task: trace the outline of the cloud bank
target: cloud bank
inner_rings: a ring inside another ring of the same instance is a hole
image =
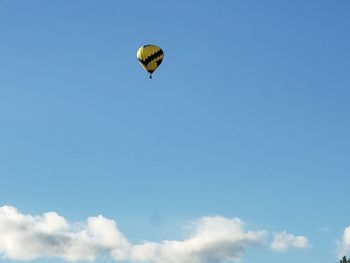
[[[350,226],[349,226],[344,229],[343,235],[341,240],[336,243],[338,243],[337,252],[339,258],[343,257],[344,255],[348,255],[350,252]]]
[[[296,236],[292,234],[290,234],[285,231],[282,231],[284,232],[274,234],[274,238],[271,244],[270,245],[271,250],[277,252],[284,252],[291,248],[303,249],[309,246],[309,240],[304,236]]]
[[[16,208],[8,206],[4,206],[0,208],[0,253],[6,258],[17,260],[31,260],[46,257],[59,257],[69,261],[94,261],[99,254],[128,247],[129,243],[127,241],[119,231],[115,222],[107,219],[102,216],[94,217],[90,217],[84,224],[78,225],[70,225],[65,219],[54,212],[45,213],[41,216],[37,216],[25,215],[18,212]]]
[[[0,211],[0,255],[4,258],[15,260],[31,260],[54,257],[63,259],[67,261],[93,261],[102,256],[112,257],[116,261],[128,262],[179,263],[209,263],[227,261],[235,262],[240,260],[248,247],[262,244],[266,241],[267,232],[263,230],[259,231],[244,231],[244,224],[239,218],[228,218],[219,216],[203,217],[193,222],[190,226],[190,233],[185,240],[166,240],[159,242],[151,242],[147,241],[137,244],[131,244],[119,229],[117,223],[100,215],[95,217],[89,217],[85,222],[75,223],[69,223],[66,219],[54,212],[50,212],[35,216],[20,213],[14,206],[1,206]],[[307,241],[300,237],[296,237],[284,232],[276,236],[272,246],[277,251],[291,246],[298,247],[303,247]]]
[[[150,261],[158,263],[162,262],[171,263],[181,262],[186,263],[200,263],[219,262],[223,260],[235,261],[240,259],[243,255],[245,248],[251,245],[262,243],[266,235],[265,231],[252,231],[244,232],[242,221],[236,218],[230,219],[218,216],[216,217],[205,217],[198,220],[193,224],[194,231],[187,240],[179,241],[173,241],[167,240],[160,243],[153,243],[147,242],[143,244],[134,246],[132,252],[129,256],[131,261],[142,262],[148,262]],[[127,258],[120,257],[112,253],[116,260],[127,260]]]

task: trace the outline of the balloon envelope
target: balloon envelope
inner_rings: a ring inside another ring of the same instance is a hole
[[[162,61],[164,57],[164,53],[161,48],[155,45],[145,45],[141,47],[140,47],[137,52],[137,57],[141,65],[146,71],[150,73],[150,78],[152,74],[162,62]]]

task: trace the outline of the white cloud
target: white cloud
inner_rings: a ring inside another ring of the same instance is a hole
[[[183,240],[166,240],[159,242],[152,242],[146,241],[139,244],[131,244],[118,228],[116,222],[102,216],[90,217],[84,222],[72,224],[55,212],[51,212],[35,216],[20,213],[16,208],[9,206],[1,206],[0,211],[0,255],[4,258],[16,260],[31,260],[54,257],[63,259],[67,261],[93,261],[102,256],[109,256],[116,261],[144,263],[191,263],[236,262],[242,258],[247,248],[251,246],[263,244],[267,235],[266,231],[245,231],[243,222],[237,218],[228,218],[217,216],[200,218],[190,224],[190,234]],[[296,237],[284,232],[275,235],[275,239],[271,245],[272,249],[277,251],[284,250],[290,247],[304,247],[309,243],[305,237]]]
[[[53,212],[46,213],[41,216],[34,216],[21,214],[16,208],[8,206],[0,207],[0,253],[6,258],[24,260],[31,260],[46,257],[60,257],[69,261],[77,261],[81,260],[92,261],[100,254],[115,249],[115,250],[129,246],[128,242],[119,231],[114,221],[106,219],[102,216],[94,217],[90,217],[80,228],[76,230],[62,217]]]
[[[349,226],[344,229],[343,235],[341,240],[337,242],[338,244],[337,251],[338,257],[341,257],[350,253],[350,226]]]
[[[275,251],[276,252],[283,252],[291,248],[303,249],[309,246],[309,240],[304,236],[296,236],[285,231],[282,232],[274,234],[274,238],[271,244],[270,245],[271,250]]]
[[[138,262],[175,263],[179,262],[186,263],[200,263],[219,262],[224,260],[235,261],[239,259],[243,256],[245,248],[248,246],[262,243],[266,235],[265,231],[251,231],[245,232],[243,229],[243,223],[237,218],[230,219],[218,216],[214,217],[205,217],[200,219],[193,224],[193,233],[186,239],[182,241],[174,241],[168,240],[158,243],[146,242],[143,244],[133,246],[132,252],[129,256],[131,261]],[[128,260],[128,258],[121,258],[112,254],[117,259],[121,259]]]

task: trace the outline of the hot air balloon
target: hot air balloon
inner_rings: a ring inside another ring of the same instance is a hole
[[[148,72],[150,73],[150,77],[151,79],[153,73],[161,63],[163,59],[164,55],[164,53],[161,48],[155,45],[145,45],[141,47],[140,47],[137,52],[137,56],[138,60],[143,68]]]

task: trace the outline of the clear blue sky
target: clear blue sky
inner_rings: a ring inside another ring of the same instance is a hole
[[[260,248],[249,250],[242,259],[244,263],[261,262],[336,262],[335,241],[341,238],[344,228],[350,225],[349,198],[350,168],[350,2],[346,0],[245,1],[241,0],[206,1],[92,1],[88,0],[34,1],[0,0],[0,205],[12,205],[25,214],[39,215],[48,211],[55,211],[70,221],[84,221],[87,217],[100,214],[117,221],[119,227],[128,239],[135,243],[145,240],[181,239],[180,227],[185,221],[207,216],[238,217],[245,221],[248,229],[265,229],[272,232],[284,231],[308,237],[312,246],[304,250],[289,250],[284,253],[276,253]],[[148,43],[160,45],[166,55],[151,81],[136,60],[136,51],[140,46]],[[3,258],[0,262],[14,262]]]

